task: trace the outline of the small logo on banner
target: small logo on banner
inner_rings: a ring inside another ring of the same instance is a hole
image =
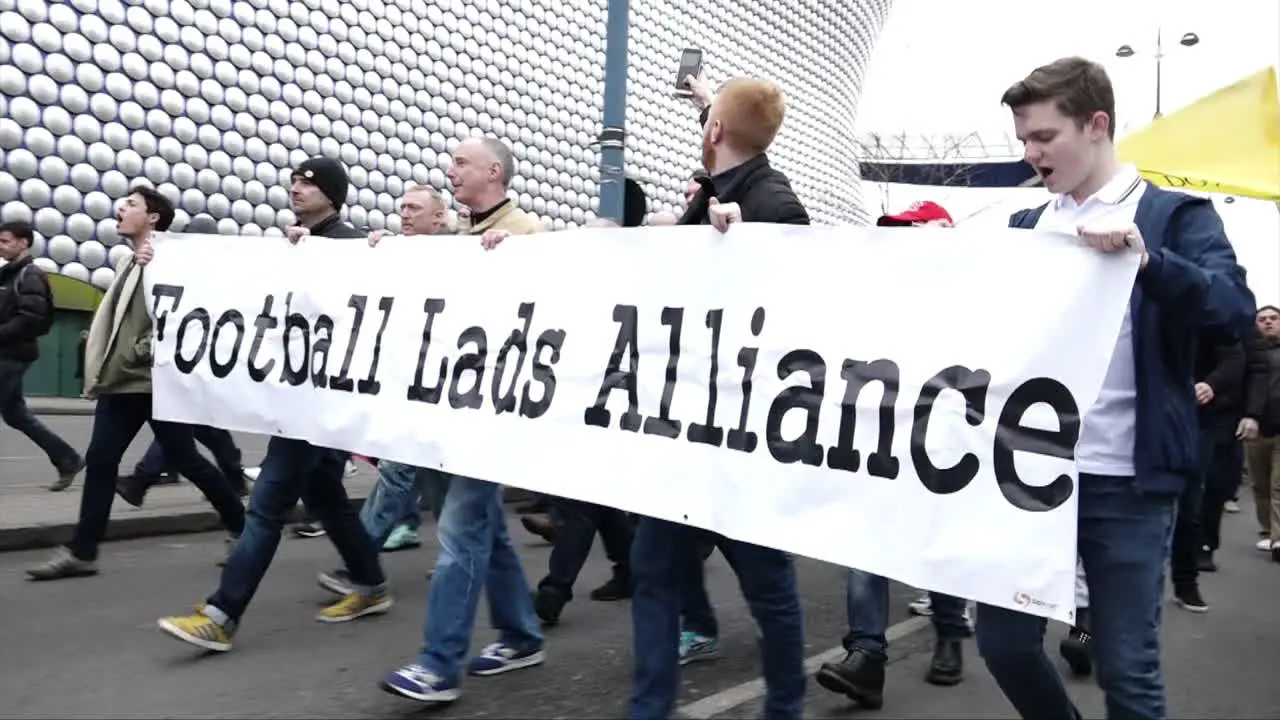
[[[1029,608],[1038,608],[1052,612],[1056,610],[1056,604],[1043,601],[1036,598],[1024,592],[1014,592],[1013,602],[1020,607]]]

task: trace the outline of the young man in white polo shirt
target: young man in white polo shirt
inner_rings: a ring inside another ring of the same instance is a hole
[[[1197,334],[1203,329],[1238,336],[1253,318],[1254,299],[1211,202],[1148,185],[1133,166],[1122,164],[1114,148],[1115,102],[1111,82],[1101,65],[1081,58],[1066,58],[1037,69],[1006,91],[1001,102],[1011,108],[1018,138],[1025,144],[1025,160],[1034,167],[1055,199],[1042,207],[1020,211],[1011,218],[1010,226],[1071,233],[1100,252],[1140,252],[1141,262],[1130,303],[1102,389],[1093,407],[1084,413],[1076,451],[1079,501],[1078,551],[1089,583],[1093,652],[1099,684],[1106,695],[1107,717],[1165,719],[1167,712],[1160,666],[1159,636],[1165,567],[1178,495],[1198,471],[1196,409],[1191,387]],[[980,604],[977,623],[979,649],[990,671],[1022,717],[1040,720],[1073,720],[1080,717],[1043,648],[1045,619]]]

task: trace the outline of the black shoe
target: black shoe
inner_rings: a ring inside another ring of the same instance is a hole
[[[1197,555],[1196,560],[1196,567],[1198,572],[1216,572],[1218,568],[1214,562],[1213,551],[1206,548],[1201,550]]]
[[[1204,613],[1208,611],[1209,607],[1202,597],[1198,588],[1198,584],[1191,584],[1180,587],[1175,587],[1174,592],[1174,599],[1176,604],[1180,607],[1191,612],[1198,613]]]
[[[548,503],[543,500],[534,500],[518,505],[515,512],[520,515],[543,514],[547,513],[549,509]]]
[[[823,663],[815,677],[819,685],[832,692],[845,695],[862,708],[871,709],[880,709],[883,704],[883,693],[885,678],[885,661],[871,659],[862,649],[853,649],[840,663]]]
[[[590,598],[595,601],[610,602],[628,599],[632,597],[632,589],[630,577],[628,573],[615,572],[613,576],[603,585],[591,591]]]
[[[115,491],[126,502],[134,507],[141,508],[144,504],[149,484],[141,480],[135,476],[125,476],[117,479]]]
[[[322,536],[327,533],[319,523],[307,522],[309,523],[300,523],[292,528],[294,535],[300,538],[313,538]]]
[[[560,591],[554,587],[545,584],[538,587],[533,596],[533,603],[535,613],[545,625],[557,625],[564,607],[569,599]]]
[[[554,544],[558,535],[558,528],[556,524],[548,514],[538,514],[536,515],[524,515],[520,517],[521,525],[529,532],[539,537],[549,543]]]
[[[953,686],[959,684],[963,679],[963,658],[961,640],[952,638],[950,639],[938,639],[935,644],[935,648],[930,666],[925,678],[927,683],[943,686]]]
[[[1092,671],[1092,661],[1090,645],[1091,638],[1088,608],[1077,609],[1077,623],[1071,629],[1067,637],[1062,640],[1059,648],[1060,654],[1070,667],[1074,675],[1078,677],[1088,677]]]
[[[166,472],[155,477],[151,482],[153,485],[171,485],[178,484],[179,480],[179,476],[176,473]]]

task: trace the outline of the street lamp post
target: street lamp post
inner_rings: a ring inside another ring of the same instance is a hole
[[[604,79],[602,130],[598,140],[600,152],[599,217],[611,219],[620,225],[623,221],[625,161],[625,126],[628,62],[629,0],[609,0],[606,27],[606,57]]]
[[[1161,29],[1157,28],[1155,52],[1156,73],[1155,80],[1156,101],[1154,119],[1158,119],[1162,116],[1161,107],[1162,81],[1162,62],[1164,54]],[[1186,47],[1190,47],[1199,44],[1200,38],[1193,32],[1187,32],[1181,37],[1179,44]],[[1137,53],[1131,45],[1123,44],[1116,51],[1116,56],[1123,58],[1134,57]]]

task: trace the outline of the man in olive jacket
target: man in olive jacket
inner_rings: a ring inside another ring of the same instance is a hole
[[[142,427],[147,423],[175,469],[197,486],[214,507],[232,537],[238,537],[244,528],[245,511],[231,483],[195,449],[192,426],[155,419],[152,415],[152,346],[154,323],[147,306],[142,279],[145,266],[153,256],[151,233],[168,229],[174,217],[174,208],[168,199],[150,187],[139,186],[124,200],[117,214],[117,232],[132,243],[135,255],[125,260],[94,315],[86,348],[85,393],[97,399],[91,437],[86,454],[86,473],[77,527],[69,546],[57,550],[49,560],[26,571],[32,580],[48,580],[96,574],[98,547],[105,534],[116,492],[120,460]]]

